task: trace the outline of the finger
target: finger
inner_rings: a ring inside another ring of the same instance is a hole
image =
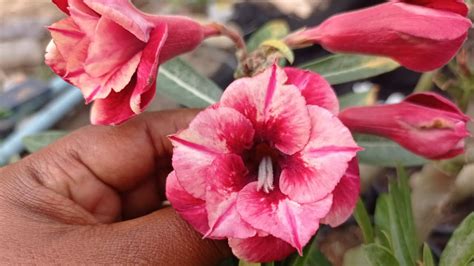
[[[146,216],[136,219],[114,224],[89,227],[85,230],[80,230],[68,237],[68,245],[74,254],[67,254],[68,260],[83,263],[106,264],[146,264],[169,265],[216,265],[231,254],[225,242],[204,239],[187,224],[169,207]]]

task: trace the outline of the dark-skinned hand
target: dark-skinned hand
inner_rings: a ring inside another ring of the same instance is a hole
[[[144,114],[122,125],[114,127],[102,126],[89,126],[78,130],[16,163],[0,169],[0,264],[147,264],[170,265],[214,265],[230,254],[225,242],[205,240],[177,215],[171,207],[162,207],[166,177],[171,170],[172,146],[166,136],[186,127],[198,111],[192,110],[179,110]]]

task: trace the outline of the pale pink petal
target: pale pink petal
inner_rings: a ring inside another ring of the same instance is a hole
[[[155,27],[150,34],[150,38],[143,51],[140,62],[137,69],[137,83],[133,92],[130,104],[131,109],[137,114],[141,113],[149,104],[143,100],[141,96],[149,90],[156,90],[155,83],[159,65],[160,52],[167,39],[167,24],[160,24]]]
[[[63,77],[67,72],[66,66],[66,62],[62,55],[59,52],[55,45],[53,40],[51,40],[46,47],[45,62],[53,71],[55,73],[59,76]]]
[[[320,222],[325,224],[329,224],[332,228],[340,225],[348,219],[351,215],[353,211],[357,201],[359,195],[360,189],[360,182],[358,162],[355,157],[349,164],[348,168],[346,172],[337,185],[333,192],[333,202],[331,208],[329,212]]]
[[[323,199],[311,203],[301,204],[293,201],[283,194],[276,188],[272,191],[268,193],[263,192],[263,190],[257,191],[257,182],[252,182],[247,185],[239,194],[237,201],[237,209],[243,219],[255,228],[264,231],[289,243],[302,254],[302,249],[316,232],[319,227],[319,220],[325,216],[329,211],[332,203],[332,195],[330,194]]]
[[[60,10],[69,15],[68,4],[68,0],[52,0],[52,1]]]
[[[128,61],[145,47],[146,44],[138,39],[132,34],[113,21],[105,17],[101,17],[97,25],[96,31],[89,47],[86,61],[85,62],[85,69],[88,74],[94,77],[100,77],[116,69]],[[135,69],[131,69],[132,73],[136,70]]]
[[[149,37],[150,33],[154,26],[151,22],[146,19],[145,15],[141,12],[128,0],[84,0],[85,3],[92,9],[104,17],[109,19],[113,21],[131,33],[137,38],[143,42],[148,42]]]
[[[166,195],[168,200],[179,215],[186,221],[190,224],[199,232],[204,235],[209,229],[207,218],[207,214],[205,206],[205,201],[195,198],[191,195],[185,191],[179,183],[176,177],[175,172],[171,172],[167,178],[166,187]]]
[[[328,82],[321,76],[311,71],[298,69],[299,68],[285,67],[284,70],[288,78],[286,83],[294,85],[301,91],[301,93],[305,98],[307,104],[312,105],[316,105],[324,108],[337,115],[339,111],[339,103],[336,95],[334,91]]]
[[[233,238],[229,238],[228,242],[233,252],[237,257],[246,261],[253,262],[269,262],[282,260],[288,256],[296,250],[286,242],[278,238],[269,235],[263,237],[259,236],[243,239]]]
[[[206,178],[209,176],[209,170],[212,162],[219,154],[232,153],[240,153],[243,149],[250,148],[253,138],[254,131],[250,122],[241,114],[233,109],[220,107],[218,108],[209,108],[199,113],[191,123],[189,127],[170,138],[174,146],[173,161],[173,166],[177,174],[178,179],[185,189],[192,195],[198,198],[205,199]]]
[[[210,229],[206,236],[215,237],[227,237],[246,238],[254,236],[257,231],[248,224],[242,220],[236,206],[238,193],[249,182],[248,171],[239,155],[229,154],[227,155],[222,155],[213,161],[213,166],[207,181],[208,184],[206,196],[206,206],[208,214],[209,224]]]
[[[234,81],[225,91],[221,99],[221,106],[230,107],[235,109],[246,116],[253,124],[256,130],[256,139],[274,146],[284,153],[289,154],[293,154],[302,149],[308,140],[310,128],[310,121],[305,100],[298,89],[292,85],[284,85],[286,78],[286,73],[275,65],[266,71],[251,78],[244,78]]]
[[[313,202],[322,198],[331,193],[347,169],[348,163],[351,159],[355,157],[356,153],[360,149],[354,141],[350,132],[337,117],[325,109],[315,106],[308,106],[312,127],[310,140],[303,150],[297,154],[289,157],[281,162],[282,172],[280,178],[280,187],[281,191],[292,199],[300,203]]]

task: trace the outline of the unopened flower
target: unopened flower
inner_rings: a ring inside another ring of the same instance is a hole
[[[55,73],[81,90],[87,103],[94,102],[91,113],[92,124],[118,124],[143,111],[154,97],[157,71],[160,64],[175,56],[193,49],[198,46],[209,31],[199,24],[185,17],[169,16],[155,16],[143,13],[137,9],[127,0],[54,0],[58,7],[70,16],[53,24],[48,28],[52,36],[52,40],[48,45],[45,57],[46,64],[50,66]]]
[[[301,255],[302,249],[316,232],[321,222],[336,226],[345,221],[352,212],[359,192],[359,176],[355,155],[359,149],[348,130],[337,117],[338,107],[336,96],[327,82],[316,74],[291,68],[281,69],[275,65],[269,69],[253,77],[235,80],[225,91],[220,102],[208,108],[196,116],[188,128],[170,137],[174,146],[173,159],[174,170],[169,176],[167,182],[167,198],[180,215],[206,237],[216,239],[228,239],[230,247],[237,256],[248,261],[272,261],[284,258],[296,249]]]
[[[470,135],[467,129],[467,121],[469,121],[469,117],[463,114],[454,104],[442,97],[434,93],[418,93],[410,96],[400,103],[374,106],[347,108],[339,114],[339,117],[344,124],[354,132],[372,134],[390,138],[409,150],[415,153],[431,159],[443,159],[450,158],[463,153],[464,149],[465,138]]]
[[[467,7],[463,0],[454,0],[450,1],[440,0],[405,0],[403,1],[394,1],[355,11],[344,13],[331,17],[318,26],[294,33],[287,38],[287,43],[294,47],[319,44],[329,51],[344,53],[358,53],[385,56],[390,57],[409,69],[417,71],[429,71],[443,66],[455,55],[466,39],[472,22],[466,17]]]

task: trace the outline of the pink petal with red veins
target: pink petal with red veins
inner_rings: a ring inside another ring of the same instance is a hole
[[[81,30],[82,32],[86,34],[88,38],[92,39],[94,36],[95,30],[100,17],[97,13],[84,4],[83,0],[69,0],[69,8],[71,17]]]
[[[60,10],[69,15],[68,4],[68,0],[52,0],[52,1]]]
[[[241,113],[229,108],[220,107],[215,109],[209,108],[199,113],[191,123],[189,127],[170,138],[174,146],[173,161],[173,166],[177,174],[178,179],[186,191],[198,198],[205,199],[206,179],[209,175],[211,164],[218,155],[229,153],[238,153],[251,146],[254,132],[252,125]]]
[[[324,108],[337,115],[339,111],[339,103],[336,95],[334,91],[328,82],[321,76],[317,74],[307,70],[303,70],[291,67],[287,67],[283,69],[288,77],[287,84],[291,84],[296,86],[301,92],[301,93],[306,100],[306,103],[310,105],[316,105]]]
[[[325,109],[315,106],[308,106],[312,127],[310,140],[304,149],[296,155],[292,156],[281,162],[282,171],[279,185],[282,192],[290,197],[291,199],[301,203],[313,202],[322,198],[331,193],[345,172],[348,166],[348,162],[355,157],[356,153],[360,149],[354,141],[350,132],[341,122],[338,118]]]
[[[358,162],[355,157],[349,164],[348,168],[346,172],[337,185],[333,192],[333,201],[331,209],[327,215],[320,222],[325,224],[329,224],[332,228],[340,225],[348,219],[351,215],[353,211],[357,201],[359,195],[360,189],[360,182]]]
[[[150,33],[154,26],[151,22],[147,20],[144,14],[135,7],[133,5],[129,0],[84,0],[85,3],[92,9],[104,17],[108,18],[118,24],[126,30],[133,34],[137,38],[143,42],[148,42],[149,37]]]
[[[179,183],[176,177],[175,172],[171,172],[167,178],[166,187],[166,195],[171,204],[178,214],[198,231],[202,234],[209,230],[207,218],[207,214],[205,206],[205,201],[195,198],[191,195],[185,191]]]
[[[206,206],[208,214],[209,224],[210,229],[205,236],[216,237],[226,237],[247,238],[256,235],[256,230],[243,220],[237,210],[236,204],[238,193],[250,180],[248,176],[248,172],[240,156],[232,154],[220,156],[214,160],[212,169],[207,180]]]
[[[221,99],[221,106],[230,107],[238,111],[247,117],[253,124],[256,130],[256,136],[259,140],[268,142],[276,147],[282,152],[288,154],[293,154],[302,149],[308,140],[310,129],[310,121],[306,105],[306,101],[297,88],[292,85],[284,85],[286,78],[285,72],[275,65],[266,71],[251,78],[244,78],[234,81],[225,91]]]
[[[59,52],[55,45],[53,40],[51,40],[46,47],[45,62],[57,75],[62,77],[67,73],[66,64],[65,60]]]
[[[157,73],[158,71],[160,54],[167,39],[168,26],[164,23],[155,27],[150,34],[150,38],[143,51],[141,59],[137,69],[137,83],[133,92],[130,104],[130,108],[137,114],[141,113],[149,104],[142,100],[142,94],[143,94],[150,90],[156,91],[155,85]]]
[[[86,72],[93,77],[100,77],[109,73],[120,67],[132,58],[145,47],[145,43],[139,40],[132,34],[110,19],[103,17],[98,22],[94,37],[91,41],[88,51],[87,58],[84,64]],[[123,87],[121,88],[114,88],[115,91],[120,91]],[[129,69],[132,74],[135,72],[135,69]]]
[[[264,237],[258,236],[253,237],[244,239],[232,238],[229,239],[228,242],[233,252],[237,257],[246,261],[253,262],[268,262],[277,261],[281,260],[285,258],[295,251],[293,247],[286,242],[278,238],[269,235]]]
[[[293,201],[283,194],[276,188],[268,194],[262,191],[257,191],[257,182],[253,182],[249,184],[239,193],[237,201],[237,209],[242,218],[252,226],[257,229],[262,230],[289,243],[302,254],[302,249],[316,232],[319,227],[319,219],[323,218],[329,211],[332,203],[332,195],[330,194],[323,199],[312,203],[301,204]]]

